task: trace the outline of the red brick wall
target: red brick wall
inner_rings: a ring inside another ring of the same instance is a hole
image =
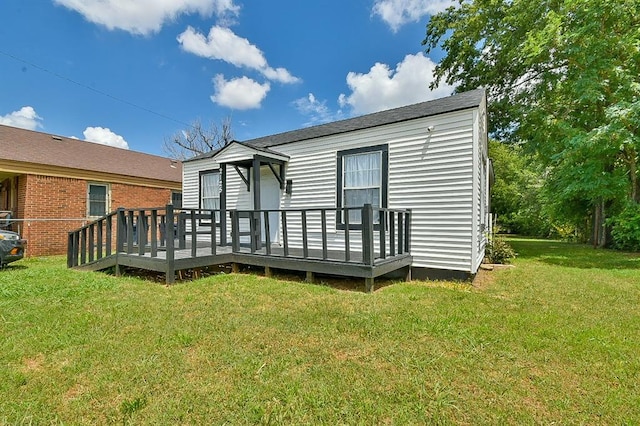
[[[18,208],[19,217],[27,219],[22,225],[21,233],[23,238],[28,239],[27,250],[27,256],[38,256],[60,254],[65,254],[67,249],[67,232],[77,228],[91,220],[86,218],[87,212],[87,192],[89,183],[108,183],[106,182],[91,182],[84,180],[34,175],[20,176]],[[171,196],[171,189],[153,188],[115,183],[110,185],[111,200],[108,210],[114,210],[119,207],[134,208],[163,206],[170,202]],[[42,222],[36,219],[49,219]]]

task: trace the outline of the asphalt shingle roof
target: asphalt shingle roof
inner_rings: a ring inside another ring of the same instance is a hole
[[[241,142],[256,149],[269,150],[270,147],[354,131],[420,118],[427,117],[462,110],[479,106],[485,95],[485,89],[477,89],[461,93],[447,97],[369,114],[353,118],[262,137]],[[184,161],[191,161],[213,157],[219,150],[202,154]]]
[[[257,148],[265,148],[295,142],[338,134],[370,128],[420,118],[471,108],[480,105],[485,93],[483,89],[477,89],[447,97],[365,115],[353,118],[268,136],[245,141],[244,143]]]
[[[172,162],[169,158],[123,149],[35,131],[0,125],[0,160],[8,160],[26,163],[60,167],[134,177],[160,180],[172,182],[182,182],[182,168],[180,162],[173,163],[175,167],[171,167]]]

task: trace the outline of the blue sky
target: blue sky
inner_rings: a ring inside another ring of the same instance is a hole
[[[425,56],[422,44],[429,16],[452,4],[449,0],[323,0],[311,1],[275,0],[4,0],[0,6],[0,123],[163,155],[162,142],[195,120],[218,125],[230,117],[234,138],[240,141],[450,95],[453,89],[442,83],[436,91],[429,90],[434,65],[442,58]]]

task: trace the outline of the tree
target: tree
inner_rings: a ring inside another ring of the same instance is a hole
[[[549,215],[544,209],[544,195],[541,189],[543,172],[534,160],[532,156],[525,153],[521,146],[502,143],[495,140],[489,140],[489,154],[492,160],[495,178],[491,191],[491,211],[496,216],[500,229],[512,233],[531,236],[548,237],[554,233]]]
[[[485,86],[490,103],[490,130],[495,138],[516,141],[535,154],[546,171],[545,191],[550,192],[553,210],[571,220],[591,229],[591,240],[599,247],[607,243],[607,218],[615,215],[627,201],[640,199],[637,165],[640,148],[640,13],[638,0],[460,0],[460,4],[432,17],[428,24],[424,42],[428,52],[441,47],[446,54],[436,69],[435,86],[443,79],[461,91]]]
[[[231,128],[231,119],[226,117],[219,126],[212,122],[206,127],[203,126],[200,120],[196,120],[187,128],[176,133],[169,138],[164,139],[163,150],[171,159],[183,160],[198,155],[216,150],[224,146],[233,140],[233,134]]]

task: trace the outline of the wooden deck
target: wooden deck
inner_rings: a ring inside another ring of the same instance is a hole
[[[174,283],[176,271],[226,264],[235,266],[242,264],[264,267],[266,274],[270,274],[271,268],[306,272],[309,280],[316,274],[363,278],[367,291],[374,291],[374,278],[400,270],[409,279],[412,260],[410,253],[410,211],[378,209],[376,223],[371,205],[361,209],[362,223],[358,223],[358,230],[344,231],[344,244],[338,248],[327,243],[327,216],[330,209],[315,209],[318,223],[311,223],[311,210],[249,211],[236,211],[224,212],[183,209],[176,213],[170,205],[162,208],[125,210],[121,209],[69,234],[68,253],[68,266],[96,271],[114,267],[118,275],[122,266],[132,267],[165,273],[167,284]],[[272,244],[269,235],[269,215],[277,213],[282,225],[280,241]],[[287,223],[292,223],[292,215],[302,218],[301,227],[303,232],[294,239],[287,229]],[[316,241],[310,238],[307,229],[321,227],[321,237]],[[226,220],[216,222],[216,218],[225,218],[225,213],[230,213],[231,233],[226,234]],[[173,238],[167,238],[166,229],[173,230]],[[360,240],[356,245],[352,242],[355,232]],[[344,217],[348,219],[348,209],[340,209]],[[203,230],[202,224],[206,219],[208,226]],[[240,226],[243,219],[247,221],[244,228]]]

